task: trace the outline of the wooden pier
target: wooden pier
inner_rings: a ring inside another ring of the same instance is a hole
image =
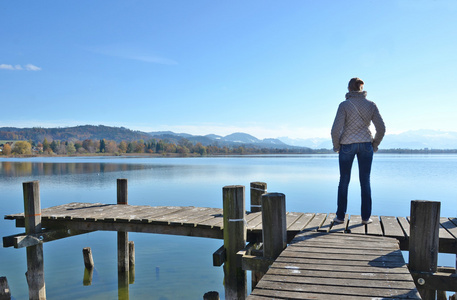
[[[41,214],[42,227],[47,229],[40,233],[44,242],[58,238],[52,229],[66,228],[75,231],[95,231],[99,230],[153,233],[223,239],[223,209],[187,206],[144,206],[92,203],[71,203],[42,209]],[[359,215],[349,215],[344,224],[333,224],[334,213],[316,213],[286,212],[287,230],[289,241],[298,233],[302,231],[310,231],[391,237],[396,239],[400,242],[401,250],[408,250],[409,232],[409,217],[377,216],[372,216],[373,223],[364,226]],[[452,218],[441,217],[439,235],[440,253],[455,253],[457,245],[457,218]],[[260,239],[262,232],[262,223],[261,212],[251,213],[247,211],[246,216],[248,240]],[[25,222],[24,213],[5,215],[4,219],[15,220],[17,227],[24,227]],[[6,240],[9,246],[24,247],[21,243],[26,243],[25,235],[20,235]],[[54,233],[48,236],[47,231]]]
[[[251,184],[251,210],[246,212],[243,186],[229,186],[223,188],[223,208],[168,206],[140,206],[128,205],[126,179],[118,181],[118,204],[88,203],[71,203],[43,209],[34,205],[35,210],[27,211],[28,203],[24,213],[6,215],[5,219],[15,220],[17,227],[30,227],[30,218],[38,218],[34,224],[35,230],[3,238],[3,247],[9,247],[33,249],[45,242],[98,230],[118,231],[118,269],[120,273],[129,271],[128,232],[140,232],[224,239],[224,244],[213,256],[215,267],[223,264],[226,280],[226,299],[327,299],[332,296],[338,299],[370,299],[399,298],[420,299],[416,287],[420,287],[418,292],[437,290],[457,291],[457,276],[453,268],[441,269],[437,267],[433,257],[438,252],[457,254],[457,217],[445,218],[435,214],[434,219],[426,215],[423,220],[436,220],[430,231],[425,227],[420,229],[422,234],[433,241],[424,247],[432,252],[420,255],[432,256],[427,266],[415,266],[414,270],[408,269],[399,250],[410,251],[410,256],[417,257],[410,249],[410,243],[417,244],[418,237],[412,231],[416,227],[417,218],[385,216],[372,216],[373,223],[364,226],[359,215],[347,216],[344,224],[333,224],[334,213],[319,213],[285,212],[285,198],[283,194],[266,194],[266,185]],[[246,270],[253,270],[253,292],[247,298],[246,285]],[[35,201],[40,191],[27,190],[24,182],[24,201]],[[41,266],[38,272],[42,278],[40,294],[36,299],[44,299],[44,274]],[[119,299],[128,299],[128,283],[127,279],[127,297],[120,294]],[[37,181],[32,186],[37,187]]]

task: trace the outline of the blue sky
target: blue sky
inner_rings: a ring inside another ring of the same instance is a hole
[[[329,137],[330,129],[339,103],[343,101],[349,79],[356,76],[364,80],[369,99],[376,102],[386,123],[388,133],[398,133],[410,130],[427,129],[457,132],[457,0],[383,1],[310,1],[230,1],[196,0],[144,1],[70,1],[0,1],[0,91],[1,111],[0,126],[31,127],[62,127],[87,124],[116,126],[145,131],[169,130],[194,134],[216,134],[225,135],[235,132],[245,132],[260,138],[290,137],[295,138]]]

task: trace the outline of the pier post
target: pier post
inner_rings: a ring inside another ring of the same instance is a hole
[[[417,200],[411,202],[410,236],[409,243],[409,262],[408,266],[411,272],[429,272],[433,273],[437,271],[437,266],[439,246],[439,236],[440,202],[430,201],[423,201]],[[425,284],[425,278],[414,278],[419,293],[424,300],[435,299],[436,295],[436,290],[420,288],[420,286]]]
[[[41,300],[46,299],[45,283],[44,276],[43,249],[43,243],[32,246],[26,247],[27,259],[27,269],[26,276],[29,289],[29,299],[33,300],[37,299]],[[41,209],[40,200],[39,185],[39,181],[23,182],[24,209],[25,225],[25,230],[26,234],[34,234],[42,232],[41,215]]]
[[[224,264],[225,296],[226,300],[242,300],[246,298],[247,294],[247,287],[246,272],[242,269],[241,264],[238,260],[237,252],[245,248],[247,236],[245,216],[245,186],[229,186],[223,187],[223,225],[224,247],[226,251],[226,260]]]
[[[281,193],[269,193],[262,196],[262,223],[263,249],[264,257],[272,259],[276,259],[287,246],[287,233],[286,214],[285,195]]]
[[[118,256],[118,299],[129,300],[129,253],[128,236],[128,232],[118,231],[117,234]],[[117,205],[128,205],[128,198],[127,179],[117,179]]]
[[[83,249],[83,254],[84,264],[85,266],[88,270],[93,269],[94,265],[94,263],[91,249],[90,247],[86,247],[84,248]]]
[[[261,182],[251,182],[250,185],[250,199],[251,209],[250,207],[251,212],[260,212],[262,207],[261,202],[261,196],[267,193],[267,183]],[[251,285],[253,290],[257,284],[260,280],[264,273],[262,272],[256,271],[252,271],[251,274]]]
[[[203,300],[218,300],[220,299],[219,294],[217,291],[212,291],[205,293],[203,297]]]
[[[251,182],[250,185],[250,204],[251,206],[250,211],[253,212],[260,212],[261,210],[261,196],[267,192],[267,183],[261,182]]]
[[[11,298],[11,294],[7,279],[7,278],[3,276],[1,277],[0,278],[0,299],[3,300],[10,300]]]

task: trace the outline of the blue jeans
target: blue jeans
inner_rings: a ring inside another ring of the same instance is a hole
[[[348,189],[354,157],[357,155],[357,158],[359,170],[359,177],[361,188],[361,214],[362,220],[367,220],[371,217],[372,203],[370,181],[371,168],[373,157],[373,148],[371,142],[366,143],[342,144],[339,153],[339,159],[340,179],[338,189],[337,210],[336,214],[339,219],[343,220],[347,211]]]

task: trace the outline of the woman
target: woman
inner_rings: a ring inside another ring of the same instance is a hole
[[[379,145],[385,134],[385,126],[382,118],[375,103],[366,99],[367,94],[363,89],[364,82],[359,78],[352,78],[349,82],[348,89],[349,91],[346,95],[346,100],[340,103],[331,131],[333,146],[333,150],[339,153],[339,159],[340,179],[338,189],[337,209],[336,216],[333,221],[336,223],[343,223],[347,208],[347,198],[352,166],[354,158],[357,154],[357,158],[359,169],[359,177],[361,188],[361,215],[363,224],[368,224],[372,222],[370,218],[372,205],[370,181],[370,175],[373,156],[373,152],[377,151]],[[375,125],[376,133],[374,139],[369,129],[371,121]]]

